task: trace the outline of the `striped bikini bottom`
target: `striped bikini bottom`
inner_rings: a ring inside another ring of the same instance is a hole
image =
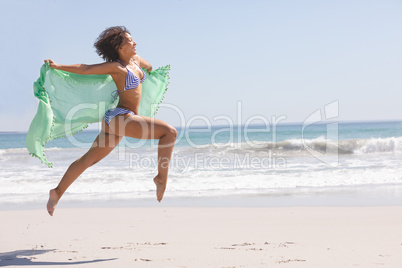
[[[129,110],[128,110],[118,107],[108,110],[105,114],[105,120],[108,125],[110,124],[110,122],[115,116],[123,114],[131,114],[135,115],[135,113]]]

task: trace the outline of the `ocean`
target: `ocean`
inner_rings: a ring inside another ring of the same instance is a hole
[[[384,185],[402,185],[402,121],[391,122],[351,122],[327,124],[313,124],[303,129],[303,124],[278,124],[274,130],[272,126],[257,125],[229,127],[225,126],[178,128],[178,138],[173,154],[169,172],[169,179],[165,197],[215,197],[245,195],[273,195],[293,193],[306,193],[319,190],[324,191],[340,187],[360,187]],[[0,132],[0,203],[43,201],[47,199],[48,191],[56,186],[70,164],[86,152],[99,132],[95,130],[86,130],[72,137],[51,141],[46,146],[45,153],[48,159],[54,163],[54,168],[48,168],[36,158],[30,156],[25,146],[26,133]],[[115,150],[104,159],[84,172],[67,191],[63,198],[69,200],[99,200],[103,201],[145,198],[155,198],[155,187],[152,181],[157,171],[157,141],[153,140],[148,141],[125,138]]]

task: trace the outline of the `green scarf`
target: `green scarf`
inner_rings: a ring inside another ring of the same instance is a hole
[[[44,146],[48,141],[77,134],[87,127],[89,123],[100,122],[103,118],[106,111],[117,106],[118,102],[113,96],[117,88],[111,76],[107,75],[80,75],[50,68],[48,63],[44,63],[40,70],[40,76],[33,84],[34,94],[39,100],[37,112],[31,123],[26,138],[26,145],[30,155],[38,157],[41,161],[49,167],[53,167],[53,163],[47,160],[44,153]],[[147,76],[143,84],[141,100],[139,108],[139,114],[144,116],[151,117],[155,115],[167,89],[169,82],[169,78],[170,64],[148,73],[144,68]]]

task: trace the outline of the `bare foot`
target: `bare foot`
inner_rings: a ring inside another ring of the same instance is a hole
[[[60,198],[55,189],[51,190],[50,189],[49,195],[49,199],[47,205],[47,210],[51,217],[52,215],[53,217],[53,213],[58,202]]]
[[[157,199],[160,203],[162,199],[166,188],[167,180],[165,180],[161,179],[158,175],[154,178],[154,182],[156,185],[156,193]]]

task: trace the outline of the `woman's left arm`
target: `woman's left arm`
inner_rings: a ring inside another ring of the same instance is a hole
[[[151,72],[152,70],[152,65],[146,60],[142,58],[137,54],[135,57],[135,61],[136,59],[139,63],[139,65],[142,69],[143,68],[147,69],[148,72]]]

